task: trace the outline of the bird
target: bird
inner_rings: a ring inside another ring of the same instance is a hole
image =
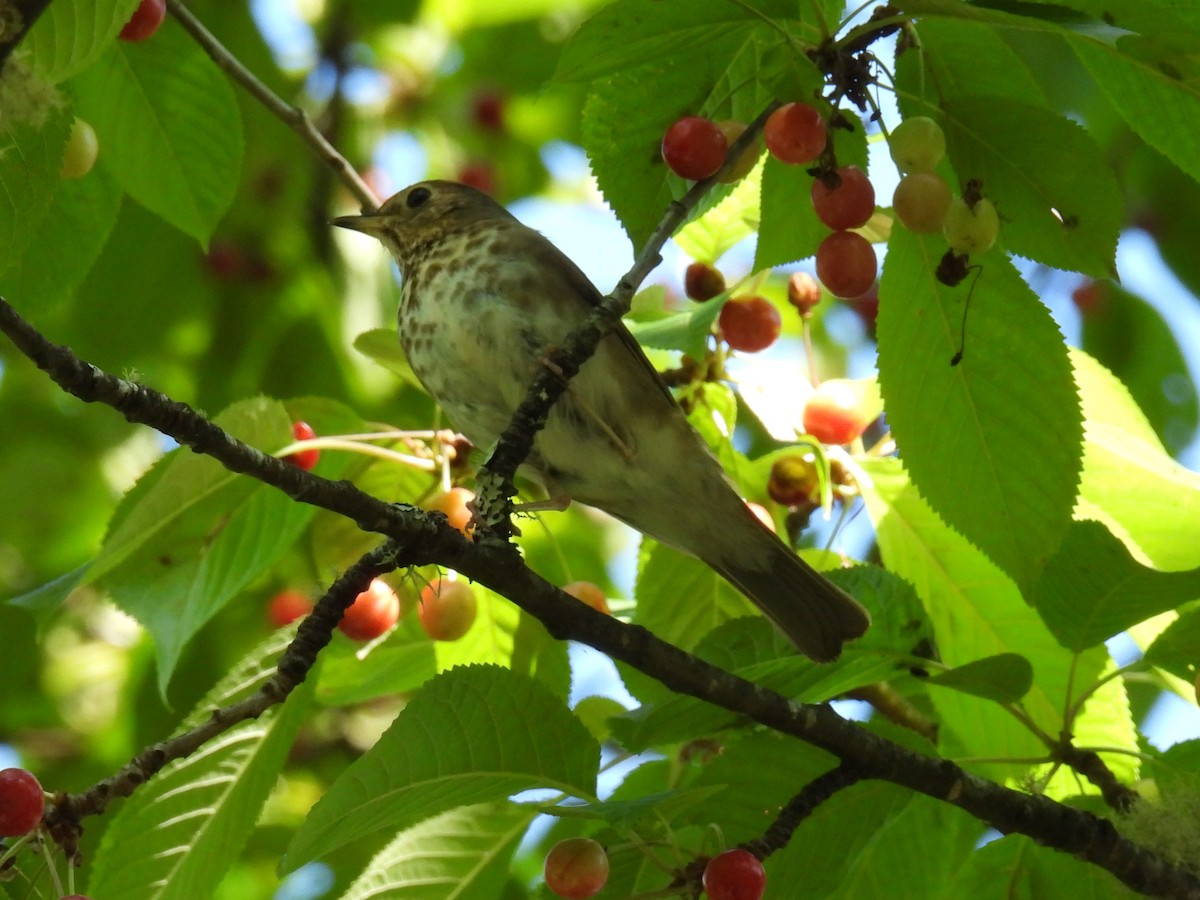
[[[818,663],[836,660],[844,643],[865,634],[871,617],[857,601],[811,567],[759,520],[739,494],[631,333],[618,321],[557,400],[521,471],[537,479],[551,497],[600,509],[656,540],[700,559],[751,600],[802,653]],[[376,238],[393,255],[402,276],[398,317],[399,340],[412,370],[455,427],[476,446],[489,447],[496,443],[549,353],[577,328],[603,297],[585,274],[543,234],[525,225],[487,194],[454,181],[428,180],[409,185],[371,212],[335,218],[332,224]]]

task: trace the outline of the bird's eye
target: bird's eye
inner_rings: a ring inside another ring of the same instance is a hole
[[[406,205],[411,209],[415,209],[423,205],[427,202],[433,193],[426,187],[417,187],[410,192],[406,200]]]

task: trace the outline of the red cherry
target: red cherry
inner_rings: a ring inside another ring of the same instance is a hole
[[[1071,294],[1072,301],[1081,315],[1085,317],[1093,313],[1104,304],[1107,298],[1107,291],[1106,286],[1096,281],[1088,281],[1073,290]]]
[[[33,774],[21,768],[8,768],[0,771],[0,836],[7,837],[23,836],[36,828],[41,821],[45,804],[45,795],[39,782]]]
[[[837,231],[825,238],[818,248],[816,255],[817,276],[831,294],[841,298],[852,298],[862,295],[874,284],[877,272],[877,259],[871,243],[857,233],[848,231]]]
[[[136,42],[144,40],[152,36],[162,24],[165,16],[165,0],[142,0],[132,17],[122,29],[118,35],[120,39],[129,42]]]
[[[862,382],[848,379],[831,379],[818,386],[808,398],[803,414],[803,424],[806,432],[826,444],[845,444],[859,437],[874,418],[873,411],[869,406]]]
[[[746,298],[735,298],[727,301],[721,310],[718,321],[719,332],[731,349],[747,352],[757,352],[771,346],[779,336],[782,322],[779,312],[770,301],[760,295]]]
[[[498,189],[498,183],[495,169],[490,163],[481,161],[465,164],[458,174],[456,179],[461,183],[467,185],[494,197]]]
[[[289,454],[283,458],[290,463],[306,471],[311,471],[317,464],[320,454],[320,449],[310,448]],[[304,421],[295,421],[292,427],[293,435],[296,441],[305,441],[314,439],[317,435],[314,429]]]
[[[269,621],[277,628],[284,627],[301,618],[308,615],[313,610],[313,603],[307,595],[298,591],[289,589],[281,591],[273,596],[268,604],[267,612]]]
[[[421,594],[419,610],[419,617],[424,630],[433,640],[454,641],[464,636],[474,623],[477,613],[477,600],[471,587],[463,581],[438,578],[426,585]]]
[[[353,640],[364,641],[372,640],[386,633],[398,621],[400,614],[400,601],[394,590],[383,579],[375,578],[370,584],[367,589],[358,595],[354,601],[346,610],[338,626],[345,635]]]
[[[702,302],[713,298],[724,292],[727,283],[722,273],[714,267],[703,262],[694,262],[686,268],[684,282],[686,295],[691,299]]]
[[[857,166],[845,166],[836,170],[828,182],[822,177],[814,179],[811,190],[811,198],[814,209],[821,221],[834,230],[844,230],[864,226],[875,211],[875,191],[867,175]]]
[[[662,156],[668,167],[677,175],[688,180],[702,180],[714,174],[725,161],[728,145],[725,135],[715,123],[703,117],[690,116],[679,119],[669,127],[663,137],[661,149]]]
[[[473,518],[473,512],[470,506],[476,495],[468,489],[461,487],[453,487],[446,491],[437,493],[427,501],[426,506],[429,510],[438,511],[446,515],[450,525],[466,536],[470,535]]]
[[[766,876],[762,865],[758,858],[744,849],[736,848],[724,852],[710,859],[703,873],[703,887],[710,900],[760,900],[765,890]]]
[[[220,281],[229,281],[234,280],[242,276],[246,268],[246,258],[235,242],[221,237],[213,240],[205,257],[205,265],[210,275]]]
[[[777,109],[769,116],[764,128],[764,139],[769,152],[782,162],[789,164],[803,164],[811,162],[820,156],[826,145],[827,137],[826,125],[818,109],[803,103],[789,103]]]
[[[604,593],[598,585],[587,581],[574,581],[563,586],[562,590],[569,595],[593,608],[605,614],[612,614]]]
[[[494,132],[500,132],[504,130],[504,96],[497,91],[484,91],[476,95],[472,103],[472,117],[476,125],[482,130]]]
[[[547,888],[556,895],[571,900],[587,900],[601,891],[608,879],[609,863],[605,850],[599,843],[589,838],[570,838],[561,841],[554,846],[547,855],[544,867],[544,874]]]

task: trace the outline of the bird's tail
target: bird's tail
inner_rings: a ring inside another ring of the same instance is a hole
[[[818,662],[831,662],[840,655],[843,643],[863,635],[871,622],[868,612],[854,599],[804,562],[798,555],[764,528],[763,533],[774,549],[753,560],[754,566],[727,558],[707,562],[720,574],[749,598],[805,655]]]

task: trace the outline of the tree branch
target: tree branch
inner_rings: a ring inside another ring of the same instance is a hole
[[[950,762],[911,751],[840,717],[830,706],[798,703],[722,670],[659,639],[639,626],[628,625],[570,598],[528,569],[512,545],[493,541],[475,545],[457,533],[442,516],[380,501],[345,482],[335,484],[239,442],[186,405],[151,389],[120,379],[80,360],[66,348],[50,343],[0,298],[0,331],[64,389],[86,402],[102,402],[114,407],[130,421],[149,425],[196,451],[212,456],[232,471],[251,475],[299,500],[348,516],[366,530],[387,535],[396,541],[394,563],[445,565],[503,595],[543,622],[554,638],[580,641],[655,678],[674,692],[707,701],[827,751],[864,777],[888,781],[955,805],[1003,833],[1018,833],[1104,868],[1136,891],[1186,900],[1200,900],[1200,878],[1121,836],[1109,821],[1043,797],[1021,794],[972,775]]]

